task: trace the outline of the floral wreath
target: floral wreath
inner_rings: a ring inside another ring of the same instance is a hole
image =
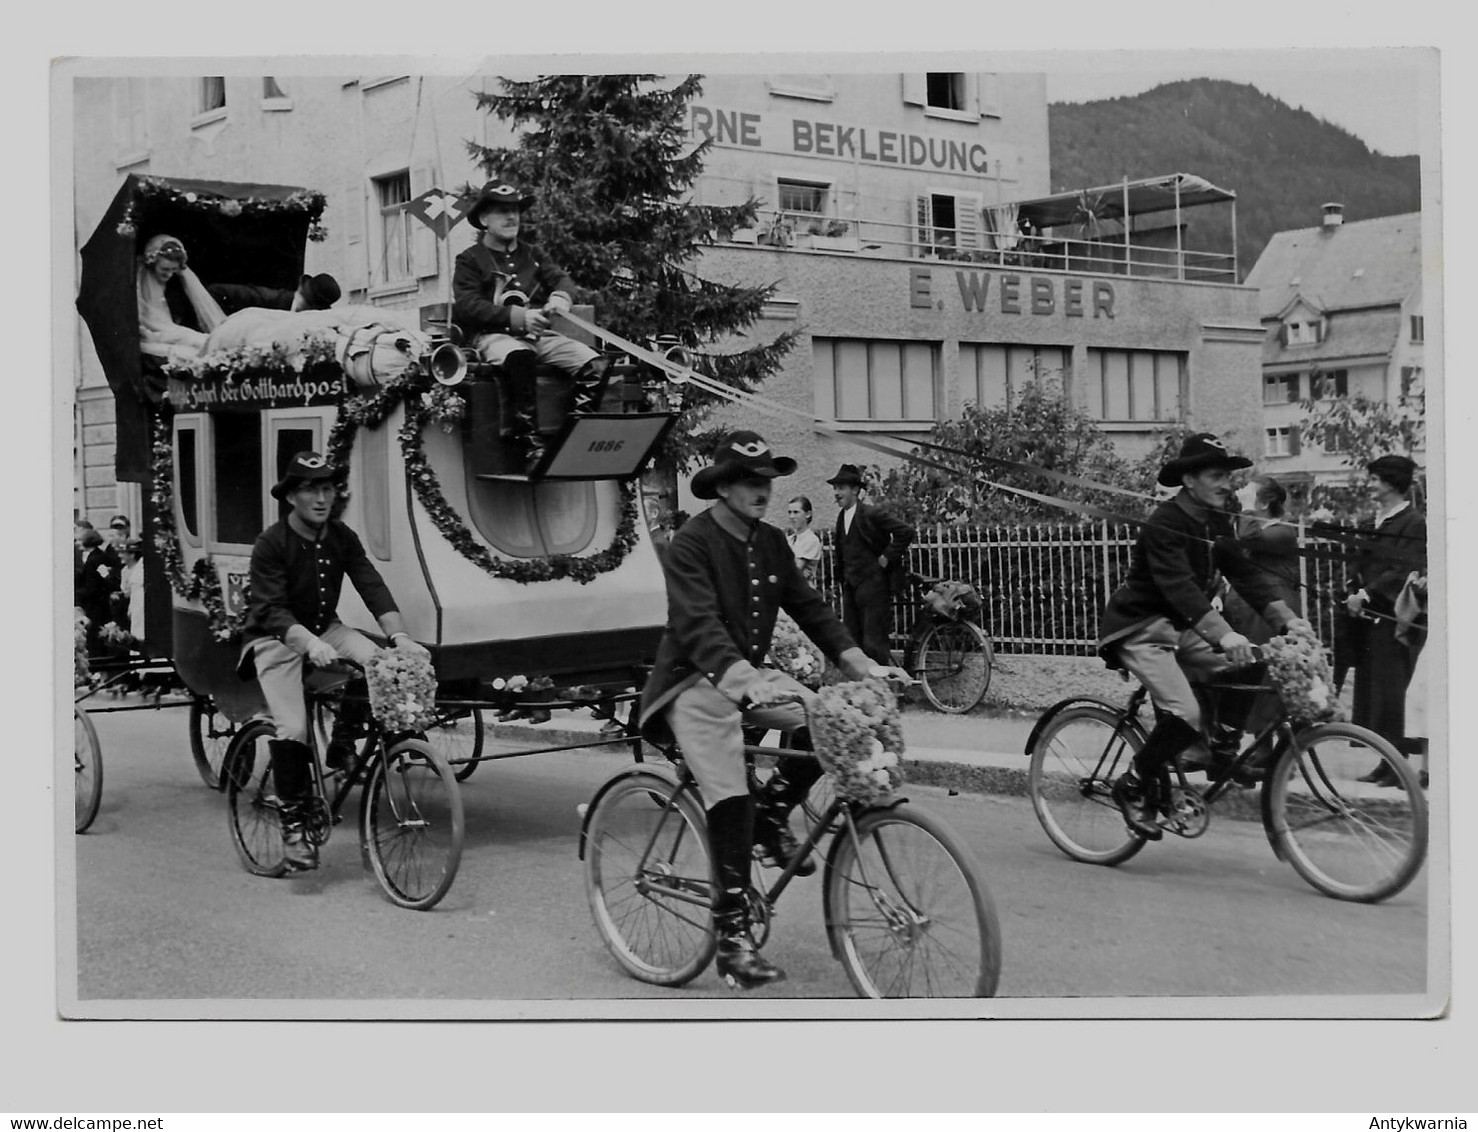
[[[137,192],[127,203],[116,230],[119,235],[129,237],[136,235],[141,213],[156,202],[165,202],[177,210],[219,214],[231,218],[247,215],[300,212],[309,217],[308,239],[317,242],[325,240],[328,232],[319,220],[328,200],[324,194],[315,190],[299,190],[282,199],[266,199],[253,197],[235,198],[179,190],[161,178],[143,176],[138,178]]]
[[[584,585],[619,566],[637,543],[638,494],[632,481],[621,481],[621,511],[614,540],[606,550],[587,557],[561,554],[537,559],[507,559],[496,556],[474,537],[446,499],[423,450],[422,431],[431,422],[450,432],[466,412],[463,398],[443,386],[418,394],[407,371],[370,394],[344,396],[325,444],[327,459],[347,471],[357,428],[376,429],[402,401],[406,406],[405,421],[397,437],[417,497],[440,532],[461,555],[490,575],[524,584],[570,578]],[[246,614],[228,614],[212,557],[207,553],[186,573],[171,505],[173,482],[172,442],[165,412],[155,416],[150,502],[154,521],[154,541],[175,594],[205,606],[210,633],[217,641],[228,642],[239,636]],[[263,350],[230,351],[231,358],[199,359],[174,368],[191,374],[223,381],[239,379],[244,369],[263,366],[293,370],[287,351],[274,347]],[[347,492],[340,492],[331,517],[339,518],[348,499]],[[311,347],[303,354],[305,367],[324,362]],[[249,598],[249,587],[243,586],[243,599]]]

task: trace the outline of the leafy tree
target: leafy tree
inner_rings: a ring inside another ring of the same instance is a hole
[[[1353,470],[1345,483],[1317,483],[1312,490],[1308,501],[1310,509],[1346,522],[1368,511],[1368,476],[1365,465],[1383,454],[1397,454],[1412,457],[1425,445],[1424,397],[1419,390],[1409,390],[1393,403],[1363,395],[1302,402],[1302,407],[1309,416],[1300,431],[1304,439],[1341,452],[1341,462]]]
[[[500,92],[478,92],[477,106],[519,129],[516,147],[487,147],[469,141],[468,150],[487,175],[507,178],[535,196],[528,234],[586,290],[581,298],[594,304],[600,324],[625,337],[645,344],[669,334],[695,355],[702,370],[733,387],[752,391],[779,368],[797,335],[790,331],[769,342],[734,351],[727,346],[756,320],[775,287],[734,287],[701,277],[694,268],[704,248],[755,222],[759,203],[754,197],[736,205],[717,206],[693,204],[690,195],[711,142],[693,145],[687,129],[689,103],[701,93],[701,76],[691,75],[674,83],[656,75],[546,75],[527,81],[500,79]],[[700,427],[722,401],[687,386],[680,418],[658,456],[659,480],[675,495],[675,471],[711,448],[714,436]]]
[[[1101,506],[1114,511],[1137,510],[1120,496],[1093,491],[989,463],[986,458],[1024,463],[1117,486],[1144,490],[1131,467],[1115,451],[1111,441],[1084,412],[1063,395],[1059,382],[1049,379],[1026,385],[1008,407],[982,408],[969,402],[958,420],[937,422],[929,440],[963,455],[922,448],[920,454],[956,469],[949,472],[911,462],[880,476],[875,493],[879,500],[911,522],[997,524],[1061,520],[1069,514],[1056,507],[986,485],[987,481]]]

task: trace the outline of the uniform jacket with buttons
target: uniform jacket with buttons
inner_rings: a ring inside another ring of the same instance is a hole
[[[302,538],[284,518],[262,532],[255,541],[250,562],[249,612],[243,628],[243,646],[267,637],[282,641],[288,630],[299,624],[317,636],[337,619],[337,604],[345,576],[349,578],[371,614],[378,618],[398,609],[387,586],[367,556],[356,532],[338,520],[327,521],[317,542]]]
[[[711,508],[687,521],[673,538],[664,560],[669,615],[654,667],[642,695],[641,723],[645,726],[680,692],[705,677],[723,690],[744,688],[768,652],[778,611],[783,608],[828,657],[834,659],[854,644],[831,607],[807,582],[797,566],[784,532],[762,521],[749,526],[733,515],[726,530]]]
[[[1105,648],[1155,618],[1166,618],[1179,630],[1191,628],[1214,645],[1233,629],[1211,603],[1222,573],[1250,607],[1262,614],[1269,624],[1279,628],[1295,617],[1291,609],[1281,600],[1276,585],[1237,548],[1231,515],[1204,507],[1183,490],[1177,496],[1157,506],[1135,541],[1128,575],[1110,599],[1101,619],[1099,647],[1112,665],[1114,650]]]
[[[509,251],[495,251],[480,241],[456,255],[453,279],[454,319],[467,338],[486,333],[512,333],[510,309],[502,304],[502,293],[508,290],[519,290],[527,296],[529,306],[542,306],[555,292],[573,297],[575,284],[562,268],[551,262],[542,250],[535,245],[519,242]]]

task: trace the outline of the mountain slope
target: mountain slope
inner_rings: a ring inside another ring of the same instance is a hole
[[[1250,85],[1219,80],[1199,79],[1165,84],[1135,96],[1049,107],[1051,176],[1054,191],[1069,190],[1176,172],[1193,173],[1237,194],[1238,257],[1244,278],[1275,231],[1317,226],[1324,202],[1342,202],[1347,221],[1420,210],[1420,174],[1418,157],[1389,157],[1372,152],[1364,143],[1341,128],[1265,94]],[[1187,212],[1187,246],[1226,253],[1231,250],[1229,208],[1220,206]]]

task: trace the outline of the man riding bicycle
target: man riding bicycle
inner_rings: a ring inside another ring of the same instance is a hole
[[[754,845],[758,843],[779,866],[787,867],[801,851],[787,818],[823,771],[816,759],[794,760],[766,783],[757,800],[750,795],[744,757],[744,727],[793,731],[790,747],[812,749],[803,708],[788,699],[810,695],[798,681],[761,665],[768,653],[778,611],[783,608],[809,637],[853,679],[894,671],[876,665],[850,637],[831,608],[803,577],[783,532],[761,521],[773,493],[773,479],[794,472],[795,460],[776,456],[755,432],[735,431],[690,483],[695,497],[715,501],[679,529],[664,559],[669,616],[652,673],[642,693],[640,725],[653,739],[662,739],[661,726],[670,728],[699,787],[706,807],[709,847],[718,886],[714,910],[718,939],[717,972],[745,988],[783,979],[784,972],[760,955],[750,935],[747,895]],[[795,870],[798,876],[815,872],[808,860]]]
[[[1181,489],[1176,496],[1157,506],[1135,541],[1128,576],[1110,598],[1102,617],[1099,650],[1109,667],[1127,669],[1146,687],[1155,706],[1157,722],[1129,771],[1114,784],[1113,795],[1132,831],[1155,841],[1163,835],[1156,821],[1161,771],[1200,737],[1203,713],[1190,683],[1253,662],[1252,642],[1229,625],[1211,601],[1223,573],[1237,593],[1275,629],[1281,632],[1299,620],[1264,573],[1236,550],[1234,522],[1225,507],[1231,496],[1230,472],[1252,466],[1252,460],[1233,454],[1211,433],[1198,433],[1186,439],[1179,455],[1160,468],[1158,484]],[[1226,768],[1212,762],[1211,774]]]
[[[312,795],[312,771],[303,683],[304,659],[321,668],[343,657],[364,668],[379,650],[368,638],[339,622],[336,608],[344,577],[348,577],[394,647],[428,652],[410,637],[391,594],[351,528],[330,516],[338,494],[340,470],[316,452],[302,452],[293,457],[271,495],[291,506],[288,515],[259,534],[251,554],[249,605],[238,672],[249,680],[254,670],[276,728],[277,738],[270,743],[272,771],[282,809],[282,827],[286,860],[290,869],[305,870],[317,867],[317,850],[306,834],[307,809]]]

